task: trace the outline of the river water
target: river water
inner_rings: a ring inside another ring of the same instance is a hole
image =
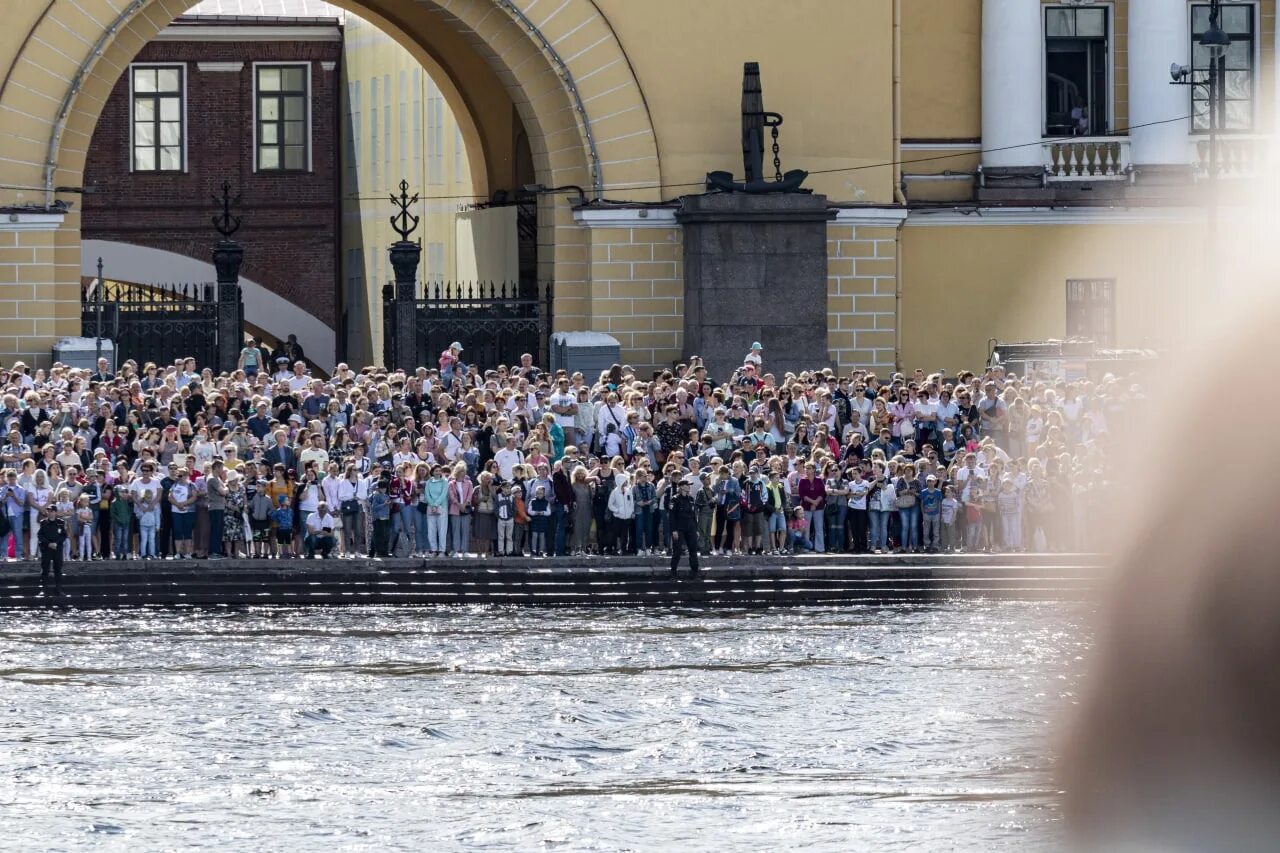
[[[1074,604],[968,601],[928,607],[748,611],[289,609],[201,612],[0,613],[0,842],[6,851],[59,849],[376,850],[920,850],[1030,851],[1056,849],[1060,824],[1049,743],[1055,721],[1076,695],[1090,639],[1087,608]]]

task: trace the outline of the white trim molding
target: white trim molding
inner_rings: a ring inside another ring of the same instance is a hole
[[[323,71],[327,72],[331,72],[335,70],[337,66],[336,61],[321,61],[320,64]]]
[[[919,150],[964,151],[979,152],[983,149],[981,142],[940,142],[936,143],[924,142],[913,142],[909,143],[901,143],[900,148],[905,151]]]
[[[836,208],[836,216],[831,224],[879,227],[895,227],[908,218],[908,212],[906,208],[897,207],[889,208],[867,208]]]
[[[162,41],[211,42],[336,42],[342,39],[341,27],[333,26],[278,26],[173,24],[161,30],[152,39]]]
[[[58,229],[63,223],[65,216],[61,213],[52,213],[44,211],[34,211],[30,212],[9,209],[0,211],[0,232],[27,231],[53,231]]]
[[[960,208],[917,209],[910,212],[905,224],[914,227],[925,227],[1053,225],[1137,225],[1167,223],[1187,223],[1203,221],[1205,215],[1204,209],[1191,207],[1107,208],[1099,207],[1050,208],[1046,207],[993,208]]]
[[[244,66],[244,61],[230,61],[220,62],[196,62],[197,68],[200,72],[239,72],[243,70]]]
[[[99,257],[103,258],[104,272],[108,279],[147,285],[171,282],[214,282],[217,272],[211,263],[169,251],[112,241],[83,240],[81,250],[82,276],[97,277],[96,262]],[[302,307],[269,290],[264,286],[242,276],[240,280],[245,317],[257,327],[282,340],[291,333],[296,334],[311,360],[328,373],[334,366],[336,332]]]
[[[615,208],[584,207],[573,210],[574,223],[592,228],[676,227],[675,209],[667,207]]]

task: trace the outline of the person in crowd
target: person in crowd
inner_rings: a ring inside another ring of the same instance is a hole
[[[307,534],[307,520],[324,501],[342,536],[334,553],[498,554],[525,550],[530,507],[541,491],[551,511],[540,552],[556,554],[662,553],[671,542],[681,481],[689,481],[701,551],[732,555],[770,553],[789,546],[786,530],[795,507],[806,513],[806,537],[819,552],[933,549],[1061,551],[1089,546],[1099,523],[1092,508],[1108,486],[1109,429],[1144,399],[1139,375],[1070,380],[1042,373],[1021,377],[996,369],[955,375],[819,370],[766,374],[756,347],[724,385],[715,383],[698,360],[650,375],[618,364],[596,376],[541,369],[532,364],[463,367],[460,342],[443,352],[440,364],[406,370],[339,366],[328,379],[314,374],[286,343],[278,376],[267,375],[271,357],[249,340],[235,372],[220,375],[188,358],[163,367],[126,360],[105,373],[59,365],[48,371],[0,368],[0,555],[14,560],[36,556],[39,522],[65,490],[70,541],[89,528],[95,556],[193,557],[240,553],[248,536],[250,556],[274,556],[284,530],[292,553]],[[372,541],[378,520],[387,521],[387,548]],[[371,509],[380,484],[387,508],[382,520]],[[79,498],[87,496],[94,518],[77,518]],[[121,525],[120,497],[131,509],[124,543]],[[511,517],[498,511],[505,494]]]
[[[672,546],[670,572],[677,573],[682,553],[687,550],[691,572],[699,572],[699,549],[698,512],[694,499],[690,493],[691,485],[690,480],[682,477],[677,484],[677,494],[671,501],[670,509]]]
[[[336,546],[335,532],[337,519],[329,511],[328,504],[321,500],[317,505],[315,512],[309,513],[306,520],[305,553],[307,559],[315,559],[319,550],[319,556],[327,560]]]
[[[41,511],[37,537],[41,568],[40,584],[44,594],[48,596],[48,586],[52,580],[54,588],[54,595],[59,598],[63,596],[62,583],[64,552],[69,536],[66,518],[54,508],[46,508]]]

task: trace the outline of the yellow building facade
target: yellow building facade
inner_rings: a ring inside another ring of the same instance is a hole
[[[839,0],[345,0],[336,4],[359,16],[347,61],[348,110],[371,131],[371,83],[378,79],[380,111],[391,107],[392,156],[382,158],[374,191],[373,140],[362,135],[344,187],[348,284],[360,263],[368,355],[376,359],[379,285],[390,276],[373,250],[389,242],[383,201],[388,173],[413,173],[413,143],[399,149],[402,70],[411,135],[413,79],[435,81],[419,85],[425,138],[429,94],[442,102],[456,131],[442,140],[442,183],[421,182],[425,206],[423,276],[463,277],[459,249],[456,195],[491,196],[529,183],[572,188],[538,196],[538,278],[554,284],[554,329],[607,331],[636,367],[668,366],[684,357],[682,234],[674,214],[680,195],[701,192],[707,170],[741,168],[739,99],[743,61],[760,61],[766,108],[783,113],[782,166],[810,170],[807,186],[827,197],[835,212],[828,226],[828,347],[840,368],[958,370],[985,362],[989,339],[1033,339],[1085,332],[1115,346],[1166,346],[1193,333],[1206,301],[1207,259],[1232,252],[1228,227],[1206,241],[1208,187],[1215,184],[1227,207],[1265,171],[1275,119],[1275,0],[1223,3],[1232,40],[1220,180],[1207,180],[1206,102],[1201,87],[1169,85],[1169,64],[1189,65],[1191,78],[1201,79],[1205,61],[1194,46],[1208,4],[1183,0]],[[9,5],[0,43],[0,331],[0,358],[47,364],[54,339],[79,332],[80,232],[76,201],[86,149],[105,96],[141,46],[193,4],[191,0],[42,0]],[[390,61],[373,28],[404,50]],[[385,114],[377,146],[387,146]]]
[[[391,226],[389,196],[401,194],[400,181],[408,183],[407,193],[420,199],[408,209],[420,220],[412,238],[422,241],[421,278],[424,282],[476,281],[484,265],[485,279],[515,277],[515,246],[498,224],[496,234],[484,214],[467,209],[484,197],[476,195],[462,130],[437,83],[411,53],[394,40],[388,32],[352,13],[343,16],[343,40],[342,255],[348,360],[360,364],[373,363],[382,351],[382,288],[394,278],[386,247],[399,238]]]

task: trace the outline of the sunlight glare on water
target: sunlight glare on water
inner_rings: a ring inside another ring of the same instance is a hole
[[[326,609],[5,614],[0,627],[0,805],[6,850],[195,848],[249,850],[631,849],[1032,850],[1056,848],[1059,814],[1048,741],[1055,718],[1073,700],[1090,640],[1087,608],[1069,603],[965,602],[918,608],[728,612],[652,611]]]

